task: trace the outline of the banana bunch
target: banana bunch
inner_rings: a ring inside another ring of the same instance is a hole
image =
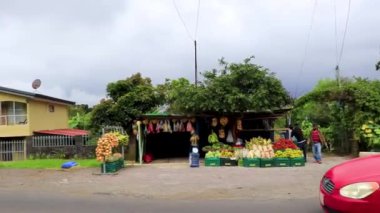
[[[301,150],[297,149],[286,149],[283,151],[279,150],[275,152],[275,157],[280,158],[299,158],[303,157],[303,154]]]
[[[220,154],[220,157],[227,158],[231,158],[235,156],[234,154],[235,153],[228,150],[222,150]]]
[[[249,146],[245,148],[251,149],[253,145],[260,145],[264,146],[272,144],[272,143],[271,139],[267,139],[260,137],[253,137],[255,138],[251,138],[250,141],[246,141],[246,146]]]
[[[210,144],[219,143],[218,137],[216,133],[212,132],[208,137],[208,141]]]

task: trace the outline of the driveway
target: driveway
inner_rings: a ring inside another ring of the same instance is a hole
[[[325,156],[323,164],[312,163],[311,157],[305,167],[265,168],[219,167],[208,167],[190,168],[186,162],[170,163],[156,163],[145,165],[129,165],[114,175],[99,175],[100,168],[83,169],[79,167],[67,170],[34,170],[0,169],[0,188],[3,193],[21,191],[32,194],[36,192],[55,193],[77,197],[91,197],[95,198],[110,197],[125,199],[126,198],[142,200],[171,200],[194,201],[207,200],[211,201],[238,200],[270,201],[271,200],[318,199],[318,190],[319,182],[323,174],[331,167],[349,159],[349,157]]]

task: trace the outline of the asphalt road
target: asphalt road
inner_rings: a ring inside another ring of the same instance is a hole
[[[0,191],[0,212],[24,213],[72,213],[77,212],[90,213],[105,212],[110,213],[117,212],[140,213],[195,213],[193,212],[222,213],[256,212],[263,213],[291,213],[295,212],[304,213],[317,213],[322,212],[318,202],[318,197],[303,199],[284,199],[262,200],[216,200],[194,201],[157,200],[131,199],[120,199],[120,197],[114,197],[111,195],[102,195],[87,197],[81,197],[63,196],[56,193],[34,192],[36,193],[26,193],[22,191]]]

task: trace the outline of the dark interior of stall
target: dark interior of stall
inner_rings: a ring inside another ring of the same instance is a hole
[[[145,154],[153,155],[152,156],[154,160],[160,159],[183,158],[188,158],[191,148],[191,144],[190,142],[191,132],[186,130],[184,131],[158,132],[151,132],[146,134]],[[196,123],[192,123],[195,132],[199,135],[200,139],[198,145],[200,147],[206,146],[207,142],[208,132],[206,124],[203,119],[197,119]],[[202,152],[201,147],[199,151],[202,158],[206,154]],[[170,124],[173,128],[174,123],[170,120]],[[156,126],[153,127],[156,128]]]

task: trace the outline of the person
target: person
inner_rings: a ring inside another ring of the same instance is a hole
[[[304,161],[307,162],[307,144],[305,139],[304,138],[302,129],[300,128],[298,124],[295,124],[293,129],[293,127],[289,128],[292,130],[291,135],[291,137],[296,139],[295,142],[299,149],[303,151]]]
[[[317,124],[313,123],[313,128],[310,133],[310,137],[308,141],[308,145],[311,141],[312,145],[312,150],[315,161],[320,164],[322,163],[322,155],[321,151],[322,149],[322,145],[325,144],[325,138],[319,129]]]

